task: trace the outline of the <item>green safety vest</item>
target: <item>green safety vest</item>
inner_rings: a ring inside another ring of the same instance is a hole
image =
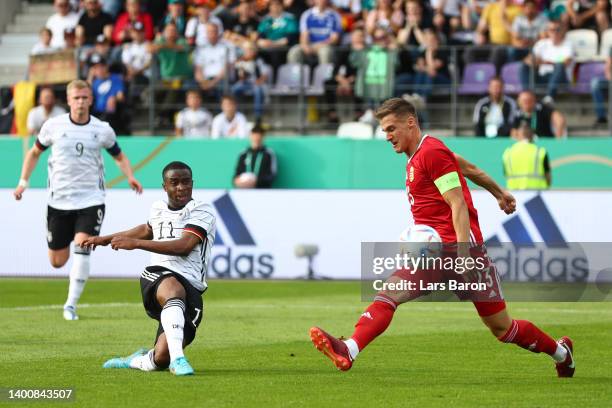
[[[549,187],[545,178],[544,163],[546,152],[544,148],[525,141],[520,141],[505,150],[503,156],[503,162],[507,183],[507,187],[512,190],[537,190],[546,189]]]

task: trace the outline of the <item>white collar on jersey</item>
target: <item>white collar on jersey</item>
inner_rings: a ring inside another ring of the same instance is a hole
[[[413,155],[412,156],[408,156],[408,160],[407,163],[409,163],[416,153],[417,153],[421,146],[424,140],[429,136],[428,134],[424,134],[421,139]]]

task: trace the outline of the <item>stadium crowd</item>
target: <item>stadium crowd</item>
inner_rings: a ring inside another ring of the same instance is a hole
[[[40,42],[30,51],[34,55],[74,48],[81,78],[91,82],[95,98],[93,114],[110,122],[119,134],[129,134],[130,110],[153,100],[162,107],[158,125],[175,128],[177,135],[201,137],[215,135],[211,128],[216,119],[199,105],[214,106],[219,112],[223,95],[252,101],[248,110],[253,122],[262,123],[271,90],[282,91],[292,76],[287,64],[303,63],[310,66],[303,83],[320,85],[326,121],[338,123],[337,100],[348,96],[356,100],[355,119],[371,123],[373,106],[392,96],[403,96],[423,108],[424,121],[427,117],[426,103],[433,94],[449,94],[453,77],[467,81],[472,68],[484,63],[493,68],[483,81],[482,72],[476,72],[477,81],[505,86],[501,78],[516,82],[515,95],[521,90],[536,90],[528,98],[543,97],[536,105],[556,121],[547,133],[538,136],[559,136],[565,127],[554,108],[554,99],[559,93],[568,92],[575,79],[578,48],[568,34],[584,28],[603,40],[611,23],[611,3],[603,0],[196,0],[54,0],[55,12],[40,31]],[[476,103],[474,125],[477,136],[511,136],[519,126],[520,111],[514,99],[508,95]],[[611,54],[606,50],[607,63],[590,82],[598,123],[607,123],[607,113],[604,101],[610,75]],[[153,96],[146,92],[150,80],[157,84]],[[515,66],[514,77],[507,77],[508,66]],[[197,132],[182,129],[207,128]],[[532,119],[533,126],[544,126]]]

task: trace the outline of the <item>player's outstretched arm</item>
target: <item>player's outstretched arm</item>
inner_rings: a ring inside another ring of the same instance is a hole
[[[14,192],[14,196],[16,200],[21,200],[23,193],[28,186],[29,180],[32,173],[36,166],[43,151],[35,144],[26,154],[22,168],[20,179],[17,187]]]
[[[143,190],[141,183],[134,177],[134,173],[129,160],[125,154],[122,152],[117,155],[112,157],[122,172],[127,178],[129,184],[131,188],[139,194],[141,194]]]
[[[129,230],[123,231],[108,235],[102,236],[91,236],[84,240],[81,246],[87,248],[94,250],[98,246],[106,246],[110,244],[114,237],[120,236],[129,238],[134,239],[151,240],[153,238],[153,234],[152,230],[148,224],[142,224]]]
[[[500,186],[485,172],[472,163],[455,153],[456,158],[462,173],[464,176],[479,186],[484,188],[494,196],[498,202],[500,209],[507,214],[512,214],[516,209],[516,201],[513,195],[508,191]]]
[[[185,231],[179,239],[167,241],[155,241],[130,238],[122,235],[116,236],[111,240],[111,247],[116,250],[122,249],[127,250],[140,249],[160,254],[174,256],[187,256],[193,249],[197,245],[201,243],[200,238],[196,235]]]

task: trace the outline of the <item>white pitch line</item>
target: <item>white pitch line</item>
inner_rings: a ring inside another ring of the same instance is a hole
[[[358,304],[352,305],[334,306],[322,305],[318,303],[312,304],[249,304],[245,302],[241,304],[222,305],[223,309],[276,309],[280,308],[291,309],[345,310],[354,310],[359,309]],[[523,312],[528,313],[533,312],[558,313],[562,314],[605,315],[612,317],[612,311],[600,310],[578,310],[570,308],[546,308],[546,303],[542,302],[542,308],[512,307],[512,304],[509,305],[511,312]],[[474,309],[470,307],[466,307],[458,303],[443,305],[435,305],[420,303],[412,303],[399,310],[416,311],[430,311],[435,312],[474,313]],[[44,305],[13,307],[4,307],[0,308],[0,312],[11,311],[15,312],[24,311],[47,310],[61,310],[64,305],[57,304],[55,305]],[[131,307],[141,307],[142,303],[115,302],[111,303],[78,304],[78,308],[108,308]]]

